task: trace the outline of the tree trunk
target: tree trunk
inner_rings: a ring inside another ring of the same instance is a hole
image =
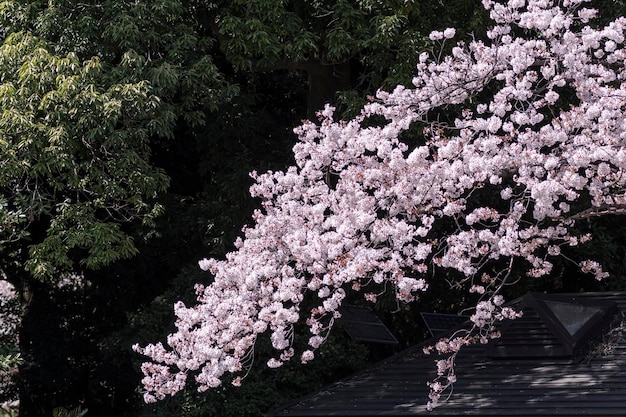
[[[309,87],[307,110],[307,117],[313,121],[317,120],[316,112],[324,108],[325,104],[335,102],[337,92],[350,89],[350,83],[351,77],[349,61],[337,64],[330,64],[318,63],[314,65],[309,64],[306,68],[308,77]]]
[[[22,304],[22,316],[19,331],[19,347],[23,360],[17,380],[20,404],[19,417],[30,417],[51,416],[55,407],[70,405],[71,399],[67,396],[72,384],[68,380],[73,368],[68,361],[69,356],[61,333],[60,318],[54,300],[54,295],[46,285],[24,273],[21,289]]]

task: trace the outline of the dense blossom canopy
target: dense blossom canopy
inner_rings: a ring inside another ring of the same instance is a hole
[[[494,23],[484,39],[456,43],[443,58],[421,53],[413,86],[378,93],[354,120],[334,121],[332,106],[320,112],[320,123],[306,122],[296,130],[300,140],[293,148],[296,164],[283,172],[253,173],[252,194],[262,200],[262,209],[255,213],[254,222],[225,260],[203,259],[199,265],[216,277],[210,286],[197,285],[198,303],[190,308],[179,302],[175,307],[177,331],[168,337],[168,349],[160,343],[135,349],[153,359],[143,365],[146,402],[155,401],[183,389],[188,374],[193,374],[200,390],[217,387],[228,373],[238,385],[252,359],[255,342],[266,331],[279,355],[267,363],[274,368],[296,355],[304,362],[310,361],[340,314],[338,310],[349,290],[362,292],[371,302],[384,290],[393,290],[400,301],[412,301],[428,288],[426,277],[435,268],[448,268],[461,272],[463,285],[481,297],[471,318],[475,328],[457,337],[440,341],[433,349],[451,356],[437,363],[439,378],[431,383],[431,406],[436,405],[441,392],[454,381],[454,355],[464,345],[494,337],[493,322],[517,315],[505,305],[499,290],[510,280],[514,259],[532,278],[547,275],[564,245],[575,246],[590,238],[573,232],[576,222],[591,216],[625,212],[626,152],[626,80],[624,37],[626,18],[621,17],[600,30],[588,25],[596,12],[584,7],[583,0],[511,0],[506,3],[482,0]],[[294,324],[305,320],[311,332],[308,350],[297,353],[293,349]],[[455,36],[454,28],[431,33],[431,39],[445,50]],[[600,280],[606,275],[598,263],[585,259],[579,266]],[[316,302],[312,310],[300,309],[305,297]]]

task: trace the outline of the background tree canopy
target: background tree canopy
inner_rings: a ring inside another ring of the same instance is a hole
[[[50,415],[54,407],[89,408],[88,415],[257,415],[289,397],[294,397],[356,369],[378,353],[336,334],[321,352],[322,358],[305,369],[295,368],[258,372],[244,388],[200,395],[192,388],[167,402],[145,407],[141,400],[139,358],[129,346],[165,337],[172,325],[171,310],[175,299],[193,300],[192,284],[207,279],[198,274],[196,260],[206,256],[222,257],[257,203],[248,196],[250,170],[282,169],[291,163],[290,150],[296,139],[291,130],[330,100],[348,117],[377,88],[410,83],[419,51],[431,48],[428,32],[454,25],[467,35],[484,27],[485,17],[478,0],[431,1],[323,0],[309,1],[87,0],[12,0],[0,2],[0,190],[0,258],[3,277],[16,286],[20,308],[19,348],[23,358],[18,381],[22,417]],[[424,336],[416,313],[408,306],[401,313],[385,318],[401,337],[404,346]],[[622,272],[621,234],[591,223],[590,227],[607,231],[597,247],[616,273]],[[423,310],[458,311],[467,300],[444,303],[434,294]],[[624,6],[612,0],[596,1],[610,15],[622,14]],[[558,275],[546,288],[568,285]]]

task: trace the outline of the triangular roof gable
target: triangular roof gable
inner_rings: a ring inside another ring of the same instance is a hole
[[[378,317],[371,308],[362,306],[350,305],[340,307],[341,316],[338,322],[348,335],[354,340],[362,342],[379,344],[394,345],[398,344],[398,340],[395,337],[385,325]]]
[[[503,323],[500,329],[502,336],[498,339],[493,340],[487,348],[487,355],[494,358],[500,358],[563,357],[570,357],[575,358],[584,353],[591,343],[595,341],[610,324],[612,319],[618,310],[616,304],[610,301],[591,299],[574,295],[552,295],[537,293],[528,293],[513,306],[524,314],[521,318]]]

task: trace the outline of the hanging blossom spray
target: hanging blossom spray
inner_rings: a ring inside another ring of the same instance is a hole
[[[437,362],[437,379],[430,382],[430,408],[437,405],[443,392],[455,382],[454,360],[461,347],[498,336],[493,323],[519,315],[505,305],[500,290],[510,281],[514,263],[526,268],[527,277],[547,276],[564,246],[576,246],[590,238],[576,234],[574,224],[589,217],[626,212],[625,184],[626,178],[626,83],[624,36],[626,19],[622,17],[597,30],[588,25],[596,11],[584,7],[584,0],[511,0],[505,3],[482,0],[494,23],[484,40],[458,41],[443,58],[421,53],[412,87],[399,86],[390,92],[380,91],[353,120],[334,120],[334,109],[329,106],[319,113],[319,123],[306,122],[295,130],[300,140],[293,148],[296,164],[282,172],[253,173],[252,195],[262,200],[262,208],[254,213],[254,226],[244,229],[234,251],[223,260],[205,259],[199,265],[216,277],[210,285],[197,285],[196,305],[175,304],[177,331],[167,337],[167,346],[158,343],[134,349],[152,359],[142,365],[146,402],[156,401],[181,390],[191,374],[200,391],[219,386],[226,379],[238,386],[250,367],[256,339],[267,335],[278,354],[266,364],[275,368],[295,356],[307,363],[327,337],[348,291],[361,292],[366,300],[376,301],[382,287],[392,289],[399,300],[409,303],[428,290],[427,277],[435,270],[452,269],[461,274],[460,283],[479,298],[471,317],[472,329],[440,341],[428,350],[447,356]],[[294,324],[304,321],[310,330],[309,347],[301,352],[294,351]],[[430,34],[432,41],[450,46],[456,34],[453,28]],[[579,266],[600,280],[607,275],[596,261],[586,259]],[[311,310],[300,309],[304,298],[317,302]],[[475,197],[485,190],[498,190],[488,199]]]

